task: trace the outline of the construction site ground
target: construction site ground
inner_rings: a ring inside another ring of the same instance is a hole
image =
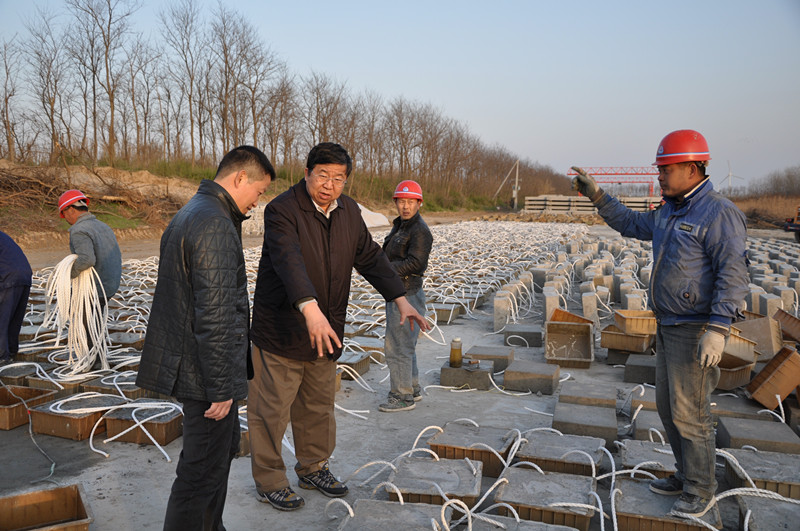
[[[493,334],[493,309],[491,299],[473,312],[473,318],[460,317],[451,324],[440,324],[444,346],[422,337],[417,350],[423,398],[412,411],[385,413],[377,411],[388,390],[387,370],[373,363],[364,378],[374,393],[351,381],[343,381],[335,400],[342,408],[358,411],[361,418],[337,410],[337,446],[330,463],[332,472],[347,481],[351,491],[343,500],[351,504],[362,498],[388,499],[386,490],[374,488],[388,477],[388,471],[363,486],[362,482],[379,469],[374,466],[349,478],[359,467],[374,461],[390,461],[413,446],[420,431],[468,417],[482,426],[524,430],[548,426],[559,394],[512,396],[496,390],[459,392],[427,386],[439,384],[439,371],[448,356],[450,339],[461,337],[465,351],[475,345],[503,345],[503,334]],[[183,440],[179,437],[165,447],[171,463],[153,446],[114,442],[103,445],[101,436],[95,438],[95,444],[111,455],[107,458],[91,451],[87,441],[76,441],[36,434],[34,442],[56,462],[54,471],[31,439],[26,426],[0,433],[0,448],[3,454],[0,475],[0,497],[60,485],[81,484],[95,519],[91,529],[106,530],[160,529]],[[330,499],[318,492],[297,489],[293,455],[284,447],[284,456],[291,485],[307,500],[304,509],[283,513],[257,500],[248,457],[234,459],[231,469],[223,524],[230,530],[269,529],[337,530],[347,510],[337,503],[325,511]],[[586,385],[588,395],[593,388],[616,386],[618,407],[635,384],[622,382],[623,369],[605,364],[606,353],[597,342],[594,361],[588,369],[561,369],[561,377]],[[158,255],[157,239],[123,244],[124,259]],[[54,265],[67,253],[62,249],[36,249],[28,253],[34,268]],[[720,504],[725,529],[738,529],[739,515],[731,497]],[[543,348],[517,348],[515,359],[543,360]],[[609,514],[608,480],[600,481],[597,489]],[[593,226],[589,232],[600,238],[617,235],[606,226]],[[626,416],[618,416],[620,438],[625,438]],[[728,488],[722,468],[717,468],[721,491]],[[245,247],[260,246],[260,237],[245,238]],[[600,517],[596,512],[589,529],[601,530]],[[483,478],[484,493],[496,479]],[[417,443],[422,448],[431,431]],[[610,470],[609,463],[605,460],[601,472]]]

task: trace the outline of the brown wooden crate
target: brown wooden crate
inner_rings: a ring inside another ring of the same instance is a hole
[[[94,520],[86,495],[80,484],[71,485],[8,496],[0,498],[0,521],[3,529],[37,529],[51,531],[79,531],[88,530],[90,525]]]
[[[54,399],[55,391],[18,386],[9,386],[5,387],[0,387],[0,430],[9,430],[28,423],[28,417],[25,406],[26,403],[29,408]],[[24,404],[17,397],[25,400]]]

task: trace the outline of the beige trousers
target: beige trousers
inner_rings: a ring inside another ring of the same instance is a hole
[[[336,427],[334,410],[336,363],[325,357],[309,361],[299,361],[275,355],[253,345],[253,361],[255,376],[250,382],[247,406],[251,454],[252,472],[257,488],[262,492],[271,492],[289,486],[285,465],[282,455],[282,439],[288,425],[291,421],[296,460],[295,470],[299,477],[318,471],[333,452],[336,440]]]

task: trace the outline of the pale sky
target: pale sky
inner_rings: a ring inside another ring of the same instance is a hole
[[[299,76],[318,71],[345,83],[353,93],[371,89],[389,100],[398,96],[436,106],[446,115],[463,123],[487,145],[502,145],[513,153],[565,173],[571,165],[643,166],[652,164],[660,138],[674,129],[693,128],[706,135],[712,156],[711,175],[718,187],[727,185],[728,161],[734,173],[748,180],[734,180],[735,187],[800,163],[800,0],[674,0],[658,2],[639,0],[460,1],[442,0],[304,2],[228,1],[227,5],[245,14],[274,52]],[[0,0],[0,32],[5,39],[16,31],[24,34],[21,17],[34,13],[34,4],[63,9],[63,1]],[[144,33],[158,30],[156,14],[163,2],[144,0],[135,28]],[[206,0],[201,3],[209,14],[217,3]]]

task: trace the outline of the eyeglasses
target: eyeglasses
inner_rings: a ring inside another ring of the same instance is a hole
[[[334,178],[327,175],[318,174],[312,173],[317,181],[322,184],[332,183],[336,187],[342,187],[346,184],[347,180],[339,178]]]

